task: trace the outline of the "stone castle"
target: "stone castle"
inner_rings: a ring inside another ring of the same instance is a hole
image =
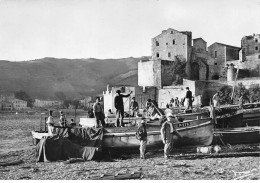
[[[247,88],[251,84],[260,84],[260,34],[255,34],[248,36],[244,36],[241,40],[241,47],[238,47],[216,42],[207,47],[207,42],[201,38],[192,39],[192,32],[186,31],[178,31],[171,28],[162,31],[162,33],[152,39],[152,58],[148,60],[141,60],[138,64],[138,86],[126,86],[126,89],[139,91],[136,98],[139,103],[143,103],[146,98],[153,96],[153,99],[158,101],[158,107],[165,107],[168,102],[173,98],[178,97],[179,99],[184,97],[185,93],[185,88],[188,86],[191,90],[195,98],[194,105],[200,105],[203,91],[208,88],[213,88],[217,89],[225,85],[229,85],[233,86],[235,78],[237,77],[236,83],[243,83]],[[178,58],[186,62],[186,66],[185,70],[187,79],[183,79],[183,83],[179,85],[173,84],[177,77],[174,72],[175,62],[177,58]],[[109,88],[104,94],[104,101],[106,99],[105,93],[111,95],[109,100],[113,99],[113,88],[109,94]]]

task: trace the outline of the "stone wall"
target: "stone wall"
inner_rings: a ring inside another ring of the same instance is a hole
[[[226,61],[233,60],[238,60],[239,58],[239,51],[240,49],[239,48],[231,47],[226,46]]]
[[[135,96],[135,87],[133,86],[115,86],[110,89],[107,86],[107,90],[103,92],[104,102],[104,112],[107,113],[110,108],[115,114],[116,110],[114,106],[114,99],[116,92],[116,90],[120,89],[122,92],[122,94],[127,94],[131,92],[129,91],[133,91],[133,92],[130,97],[124,98],[123,99],[124,103],[124,107],[125,111],[128,111],[129,109],[130,102],[132,97]],[[122,87],[124,87],[124,91],[122,91]]]
[[[129,96],[131,97],[123,98],[124,104],[124,109],[127,113],[129,111],[129,107],[132,97],[135,97],[137,102],[138,102],[140,110],[141,109],[143,109],[146,102],[149,98],[153,100],[158,101],[158,89],[155,87],[147,87],[133,86],[114,86],[111,88],[107,87],[107,90],[103,92],[104,102],[104,110],[106,114],[110,108],[114,114],[116,111],[115,107],[114,106],[114,98],[117,90],[119,89],[123,92],[121,93],[124,94],[129,94],[132,90],[132,94]],[[122,87],[126,90],[122,91]]]
[[[235,65],[234,66],[235,68],[239,68],[242,72],[242,70],[247,70],[249,73],[249,77],[259,77],[260,75],[260,52],[259,54],[255,54],[247,56],[246,55],[246,60],[242,62],[239,60],[226,61],[228,62],[226,63],[230,65],[231,63]]]
[[[141,86],[154,86],[155,82],[154,84],[154,61],[139,61],[138,64],[138,85]]]
[[[162,81],[161,82],[162,86],[167,86],[171,85],[176,78],[176,76],[174,72],[174,62],[165,60],[162,60],[161,63],[161,77]]]
[[[225,61],[226,60],[225,51],[225,46],[221,44],[217,43],[216,43],[212,44],[212,45],[208,47],[208,50],[209,56],[215,59],[215,63],[219,64]]]
[[[259,84],[260,86],[260,77],[252,77],[254,78],[250,78],[240,79],[236,81],[236,86],[237,85],[240,83],[242,83],[247,89],[251,86],[249,85],[255,84]],[[232,82],[227,82],[228,85],[233,86],[235,82],[235,81],[230,81]]]
[[[192,91],[192,96],[193,94],[195,101],[194,99],[193,105],[200,105],[201,103],[200,98],[201,100],[201,96],[197,95],[195,88],[195,83],[198,81],[194,81],[183,79],[183,85],[171,86],[165,86],[162,88],[158,90],[158,106],[161,108],[165,108],[167,103],[169,104],[171,99],[174,98],[178,97],[179,101],[186,96],[186,87],[189,87],[190,91]]]

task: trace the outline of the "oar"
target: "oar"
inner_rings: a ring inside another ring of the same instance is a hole
[[[151,102],[155,109],[159,112],[160,116],[164,116],[163,115],[160,111],[154,104],[155,103]]]

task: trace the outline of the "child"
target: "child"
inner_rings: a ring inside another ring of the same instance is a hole
[[[140,159],[145,159],[145,153],[147,141],[147,135],[146,122],[146,118],[143,117],[141,121],[141,125],[139,126],[137,131],[136,133],[136,137],[140,142]]]

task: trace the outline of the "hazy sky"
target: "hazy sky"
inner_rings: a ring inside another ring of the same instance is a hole
[[[240,46],[240,41],[243,36],[255,33],[260,34],[260,0],[0,0],[0,60],[28,60],[46,57],[69,58],[87,58],[91,57],[100,58],[115,58],[147,56],[151,55],[151,38],[157,36],[164,29],[172,28],[181,31],[192,31],[192,38],[202,37],[210,45],[215,42],[219,42],[236,46]]]

